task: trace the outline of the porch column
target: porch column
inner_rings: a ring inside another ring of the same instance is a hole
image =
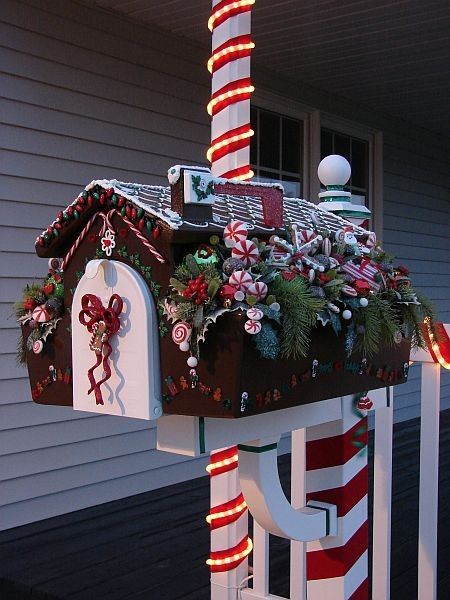
[[[207,518],[211,529],[211,553],[208,562],[211,572],[211,600],[237,600],[239,585],[248,577],[248,562],[247,557],[252,548],[252,543],[248,536],[248,514],[247,507],[240,489],[237,446],[234,446],[211,454],[211,461],[207,469],[211,477],[211,511]]]
[[[307,600],[368,600],[368,508],[367,427],[367,417],[361,418],[359,412],[353,408],[353,397],[347,396],[342,399],[343,419],[308,428],[306,435],[306,484],[307,500],[317,500],[336,504],[338,512],[338,535],[307,543]]]

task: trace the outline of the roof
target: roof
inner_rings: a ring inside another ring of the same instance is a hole
[[[224,193],[215,193],[215,202],[212,208],[212,220],[204,221],[193,221],[184,219],[171,208],[171,187],[147,185],[103,179],[92,181],[78,196],[70,206],[65,209],[36,240],[37,245],[45,235],[46,246],[51,246],[53,241],[50,232],[56,226],[58,230],[58,237],[63,238],[69,222],[62,218],[62,213],[72,212],[79,205],[84,191],[89,192],[98,186],[106,190],[111,190],[145,212],[149,217],[159,219],[170,229],[187,231],[204,230],[220,233],[231,220],[240,220],[246,223],[249,230],[258,235],[269,234],[279,230],[265,225],[261,200],[256,189],[264,184],[245,183],[245,193],[255,187],[255,195],[242,194],[242,184],[218,179],[215,184],[224,185],[228,189],[232,186],[236,185],[236,194]],[[367,230],[356,226],[339,216],[320,208],[316,205],[303,199],[285,197],[283,202],[285,227],[295,223],[303,229],[323,228],[334,232],[346,226],[353,226],[356,235],[367,235]],[[279,183],[264,185],[279,188]],[[72,236],[74,229],[70,227]]]

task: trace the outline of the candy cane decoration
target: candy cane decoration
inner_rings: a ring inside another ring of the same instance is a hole
[[[103,213],[96,213],[91,217],[82,230],[76,240],[63,259],[61,263],[61,270],[64,270],[68,264],[98,217],[103,218],[103,224],[98,237],[103,237],[108,229],[114,233],[114,229],[111,223],[111,219],[114,213],[121,214],[116,209],[112,209],[106,215]],[[166,262],[164,258],[133,223],[133,222],[124,215],[120,215],[132,231],[141,242],[159,262],[163,264]]]
[[[255,45],[251,39],[251,8],[256,0],[213,0],[213,9],[208,25],[212,33],[212,54],[208,62],[208,69],[212,76],[212,94],[207,109],[212,119],[211,145],[206,156],[212,165],[211,169],[214,176],[244,180],[252,177],[253,173],[249,166],[250,138],[254,133],[250,126],[250,97],[254,89],[250,79],[250,54]]]
[[[121,216],[136,236],[142,243],[150,252],[156,259],[156,260],[162,264],[166,262],[164,258],[156,249],[147,239],[142,233],[126,216]]]

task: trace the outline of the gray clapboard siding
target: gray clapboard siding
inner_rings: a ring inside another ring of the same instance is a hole
[[[33,250],[35,237],[76,194],[91,179],[114,177],[124,180],[164,184],[167,167],[177,162],[204,163],[210,127],[203,107],[208,94],[207,75],[197,52],[180,52],[165,35],[144,36],[131,26],[117,38],[122,22],[92,10],[86,23],[86,7],[66,2],[59,15],[51,13],[56,3],[25,3],[8,0],[3,3],[0,19],[1,55],[0,144],[2,174],[0,192],[1,232],[0,283],[0,333],[2,337],[0,364],[0,528],[6,528],[204,474],[204,463],[155,452],[155,426],[144,421],[92,415],[67,409],[32,404],[25,370],[15,364],[14,350],[17,327],[12,317],[12,304],[28,281],[44,275],[47,261],[37,259]]]
[[[16,365],[13,352],[17,328],[11,316],[11,305],[27,282],[46,273],[46,261],[36,259],[33,250],[35,237],[87,182],[100,177],[164,184],[166,169],[175,162],[204,164],[210,128],[204,108],[209,94],[209,77],[204,66],[208,50],[162,31],[146,27],[70,0],[60,4],[49,0],[4,0],[0,17],[0,128],[1,175],[0,186],[0,337],[0,528],[6,528],[149,490],[204,474],[205,460],[183,459],[155,451],[155,425],[137,420],[91,415],[66,408],[53,408],[31,404],[25,371]],[[439,138],[351,105],[346,101],[255,69],[256,85],[329,112],[385,131],[385,236],[388,248],[412,268],[415,282],[435,300],[443,318],[450,322],[449,288],[441,273],[449,271],[442,257],[449,248],[447,149]],[[419,369],[412,368],[409,383],[396,389],[396,420],[416,416],[420,381]],[[443,377],[443,404],[450,405],[450,377]],[[287,451],[287,440],[282,440],[281,451]]]

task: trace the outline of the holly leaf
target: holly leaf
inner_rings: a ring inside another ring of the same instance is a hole
[[[220,282],[219,278],[212,278],[208,286],[207,293],[210,298],[214,298],[218,291],[220,287]]]
[[[186,290],[187,286],[175,278],[170,278],[169,282],[173,289],[174,289],[181,294]]]
[[[193,255],[192,254],[188,254],[185,259],[185,263],[190,272],[193,277],[197,277],[200,273],[200,270],[198,265]]]

